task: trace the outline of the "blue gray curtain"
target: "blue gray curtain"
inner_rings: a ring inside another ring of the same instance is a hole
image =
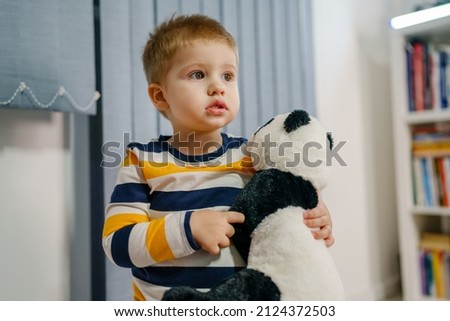
[[[0,0],[0,107],[11,108],[32,108],[48,110],[55,110],[93,114],[96,110],[95,101],[98,97],[95,93],[95,65],[93,15],[93,9],[92,0],[68,0],[64,1],[54,0]]]

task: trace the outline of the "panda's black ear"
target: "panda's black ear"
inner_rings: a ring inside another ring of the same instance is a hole
[[[304,125],[305,125],[309,124],[310,120],[309,114],[304,110],[293,110],[288,116],[285,120],[284,123],[284,128],[286,131],[288,133],[293,131]]]
[[[327,136],[329,148],[331,151],[333,148],[334,141],[331,133],[332,132],[327,132]]]

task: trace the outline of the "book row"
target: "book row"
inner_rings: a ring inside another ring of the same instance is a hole
[[[419,259],[421,278],[421,290],[423,295],[428,297],[442,299],[450,299],[450,235],[433,233],[424,233],[419,243]]]
[[[408,97],[408,105],[409,111],[416,111],[446,109],[450,106],[450,44],[440,44],[417,39],[407,42],[405,50],[406,54],[406,58]]]
[[[446,123],[440,123],[438,124],[433,124],[418,126],[412,129],[412,139],[411,143],[413,172],[414,202],[416,206],[437,207],[450,207],[450,124]]]
[[[448,156],[443,157],[425,156],[414,156],[413,161],[414,187],[414,201],[416,206],[435,207],[450,207],[450,157]]]

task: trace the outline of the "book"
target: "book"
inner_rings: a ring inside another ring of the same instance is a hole
[[[439,58],[439,53],[433,44],[429,44],[429,58],[430,70],[429,68],[431,87],[430,86],[431,94],[431,104],[433,110],[439,110],[441,106],[440,105],[440,89]]]
[[[424,176],[422,167],[421,163],[422,161],[420,157],[414,157],[413,162],[414,191],[415,199],[415,204],[418,206],[426,206],[426,200],[424,182],[423,178]]]
[[[449,102],[448,91],[449,91],[447,82],[450,80],[448,77],[448,68],[449,70],[448,62],[448,52],[444,50],[443,50],[439,52],[439,60],[440,88],[439,93],[440,91],[441,107],[444,108],[448,108],[449,104]]]
[[[423,61],[423,83],[424,87],[423,92],[424,98],[423,96],[424,102],[424,107],[427,111],[428,110],[432,109],[432,103],[433,105],[432,98],[432,80],[431,82],[432,77],[431,58],[429,52],[429,47],[430,47],[429,43],[423,43],[423,53],[422,57]]]
[[[411,43],[407,43],[405,47],[406,61],[407,80],[408,98],[408,103],[409,111],[412,111],[411,112],[416,110],[414,95],[415,97],[414,88],[414,70],[413,65],[414,61],[413,59],[414,53],[414,49]]]
[[[450,157],[444,157],[443,160],[443,169],[445,178],[445,182],[444,184],[446,187],[447,201],[447,205],[445,206],[450,206]]]
[[[431,251],[427,250],[425,251],[424,262],[425,269],[426,285],[426,295],[431,296],[435,296],[435,287],[433,273],[432,264],[432,260]]]
[[[424,43],[418,40],[412,42],[413,52],[413,79],[414,91],[415,111],[421,111],[425,110],[425,73],[424,58],[425,52],[424,47]]]
[[[450,206],[449,205],[449,185],[447,185],[449,181],[448,179],[449,173],[447,172],[446,165],[445,163],[448,158],[440,157],[435,159],[437,171],[439,184],[440,205],[446,207]]]
[[[424,296],[428,296],[429,294],[427,277],[426,256],[426,249],[422,248],[419,248],[419,260],[420,268],[419,266],[420,276],[421,292]]]
[[[446,54],[445,56],[446,60],[445,65],[445,75],[443,78],[445,85],[443,86],[445,89],[447,100],[447,104],[446,108],[448,108],[450,104],[450,46],[448,45],[442,50],[444,50]]]
[[[419,243],[419,264],[420,274],[421,290],[423,295],[444,299],[450,298],[450,270],[449,266],[450,262],[450,235],[446,234],[425,232],[427,233],[422,233]]]
[[[434,158],[431,156],[427,157],[426,156],[427,176],[428,181],[429,179],[428,188],[430,189],[429,194],[430,199],[429,200],[428,206],[433,207],[439,206],[439,192],[438,181],[436,173],[436,168]]]
[[[421,169],[423,185],[424,186],[425,204],[426,206],[431,207],[433,206],[433,201],[432,203],[433,198],[432,193],[432,189],[430,177],[431,175],[430,170],[430,166],[428,166],[428,158],[426,157],[422,157],[421,159],[420,157],[421,163]]]
[[[450,253],[447,252],[444,258],[444,274],[445,280],[444,280],[446,287],[447,298],[450,298]]]

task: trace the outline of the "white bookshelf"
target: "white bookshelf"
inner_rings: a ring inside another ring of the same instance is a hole
[[[391,31],[391,75],[392,103],[395,157],[398,228],[400,246],[401,272],[402,278],[403,296],[405,300],[429,300],[429,298],[422,296],[421,291],[418,244],[420,233],[431,228],[440,228],[448,232],[450,217],[450,208],[434,207],[418,207],[414,205],[413,194],[413,186],[410,131],[412,127],[421,124],[441,122],[450,122],[450,110],[441,111],[408,112],[407,79],[405,45],[408,40],[415,37],[433,42],[450,42],[450,15],[436,20],[405,28]]]

